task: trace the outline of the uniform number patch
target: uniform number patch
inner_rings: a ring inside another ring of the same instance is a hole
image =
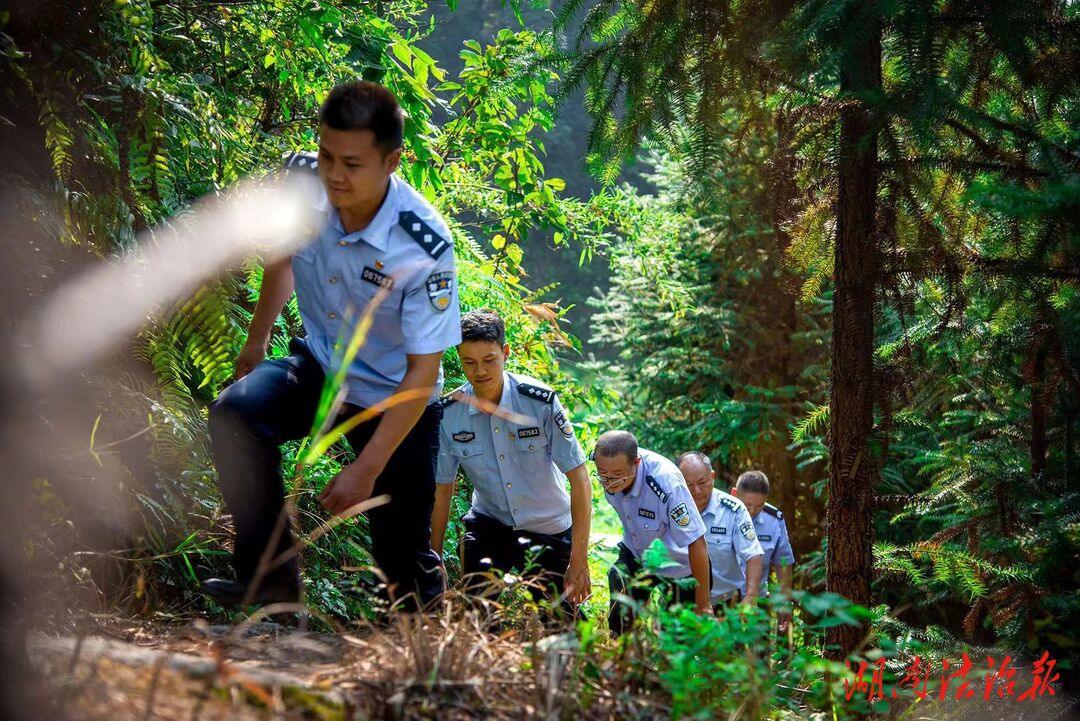
[[[759,535],[758,538],[760,541],[765,542],[771,541],[771,535]]]
[[[573,429],[563,410],[560,410],[554,414],[553,419],[555,423],[565,437],[569,438],[573,437]]]
[[[755,540],[755,534],[752,522],[744,522],[740,527],[740,531],[744,537],[748,540]]]
[[[642,517],[651,519],[655,519],[656,516],[654,512],[646,509],[638,509],[638,515]]]
[[[433,308],[440,312],[445,311],[450,305],[454,279],[454,274],[452,271],[436,272],[429,275],[426,281],[427,293]]]
[[[690,522],[690,517],[688,512],[686,503],[682,503],[670,510],[669,515],[679,528],[684,528],[688,526]]]
[[[727,528],[718,526],[714,526],[710,528],[710,533],[722,535],[726,535],[727,531]]]
[[[538,437],[540,434],[540,429],[537,427],[520,428],[517,433],[518,438],[527,438]]]
[[[368,282],[387,289],[391,289],[394,284],[394,279],[381,272],[371,267],[365,266],[362,272],[362,279]]]
[[[475,433],[470,431],[463,431],[452,434],[453,441],[460,442],[465,442],[465,443],[473,441],[475,437]]]

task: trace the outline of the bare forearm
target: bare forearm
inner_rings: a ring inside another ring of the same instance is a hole
[[[751,558],[747,560],[746,571],[746,586],[747,592],[744,600],[749,603],[753,603],[758,596],[760,591],[763,567],[763,557],[759,555]]]
[[[269,340],[274,324],[292,293],[294,288],[294,280],[291,267],[291,258],[287,257],[267,264],[264,268],[263,276],[258,299],[248,331],[248,341],[265,345]]]
[[[433,550],[441,556],[442,555],[452,498],[454,493],[455,483],[441,484],[436,485],[434,506],[431,523],[431,543]]]
[[[695,590],[695,604],[699,610],[706,610],[711,608],[710,590],[711,590],[710,568],[706,540],[702,537],[695,541],[689,546],[688,551],[691,572],[697,583]]]
[[[586,562],[591,528],[592,504],[592,496],[590,480],[586,466],[583,464],[566,473],[570,483],[572,531],[571,564],[578,562],[582,563]]]

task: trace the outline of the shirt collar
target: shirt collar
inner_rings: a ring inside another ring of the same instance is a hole
[[[504,370],[503,375],[503,381],[501,394],[499,402],[499,406],[509,408],[510,404],[511,380],[508,374]],[[476,403],[470,403],[468,412],[470,416],[482,412]],[[475,395],[475,391],[470,385],[470,394]]]
[[[362,240],[381,252],[385,252],[389,245],[389,236],[397,217],[397,198],[400,181],[394,173],[389,178],[386,196],[376,214],[364,229],[350,233],[346,233],[340,218],[337,208],[331,208],[331,217],[334,228],[343,236],[339,240],[352,243]]]
[[[714,488],[710,496],[709,502],[708,502],[706,507],[701,513],[703,516],[707,514],[715,516],[717,515],[720,502],[720,495],[717,489]]]

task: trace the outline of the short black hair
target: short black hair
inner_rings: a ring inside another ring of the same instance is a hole
[[[505,323],[499,315],[487,309],[477,309],[467,312],[461,319],[462,342],[475,341],[487,341],[494,342],[501,347],[505,344]]]
[[[333,88],[321,106],[319,117],[320,123],[336,130],[345,131],[369,130],[374,134],[376,143],[384,156],[403,146],[404,114],[394,94],[382,85],[367,81],[356,81],[340,84]]]
[[[706,469],[713,470],[712,463],[708,455],[700,451],[688,451],[679,455],[676,461],[676,465],[681,468],[682,463],[686,460],[693,459],[703,464]]]
[[[638,445],[636,437],[628,431],[614,430],[603,433],[598,439],[593,450],[593,459],[599,456],[608,457],[613,457],[617,455],[623,455],[632,462],[638,457]]]
[[[769,481],[765,473],[757,470],[751,470],[743,473],[739,476],[736,482],[736,486],[737,490],[751,493],[759,493],[765,495],[769,495],[770,487]]]

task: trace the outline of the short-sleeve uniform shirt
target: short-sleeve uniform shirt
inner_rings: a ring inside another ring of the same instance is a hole
[[[509,412],[507,417],[487,414],[471,401],[476,397],[471,385],[466,384],[447,396],[443,403],[444,413],[440,429],[437,483],[452,483],[460,467],[472,483],[474,491],[470,512],[485,515],[515,529],[548,534],[561,533],[571,526],[570,502],[564,474],[583,464],[585,458],[568,417],[554,390],[539,381],[524,375],[504,373],[499,408]]]
[[[785,521],[782,512],[773,505],[766,503],[763,509],[753,520],[756,534],[763,551],[763,569],[761,585],[761,594],[766,595],[771,568],[781,565],[794,565],[795,559],[789,539]]]
[[[745,564],[750,558],[763,555],[763,551],[757,539],[752,519],[744,504],[737,497],[715,488],[707,505],[701,514],[706,530],[706,537],[712,569],[712,598],[717,600],[745,587]]]
[[[383,204],[366,228],[347,234],[336,209],[329,205],[321,185],[312,186],[317,208],[324,216],[314,240],[294,253],[292,263],[297,299],[310,351],[328,373],[336,369],[365,311],[372,313],[372,323],[347,373],[347,402],[367,408],[392,396],[407,370],[406,355],[438,353],[460,342],[460,316],[453,249],[448,228],[438,212],[413,188],[393,174]],[[287,173],[316,170],[317,155],[305,153],[291,154],[286,163]],[[433,398],[441,394],[442,376],[441,369]]]
[[[660,539],[667,548],[673,562],[669,567],[659,569],[658,574],[672,578],[683,578],[691,575],[688,546],[705,534],[705,527],[683,477],[677,466],[661,455],[645,449],[639,449],[640,460],[633,485],[625,491],[605,494],[608,501],[618,514],[624,529],[622,542],[638,560],[642,559],[644,552],[655,539]]]

